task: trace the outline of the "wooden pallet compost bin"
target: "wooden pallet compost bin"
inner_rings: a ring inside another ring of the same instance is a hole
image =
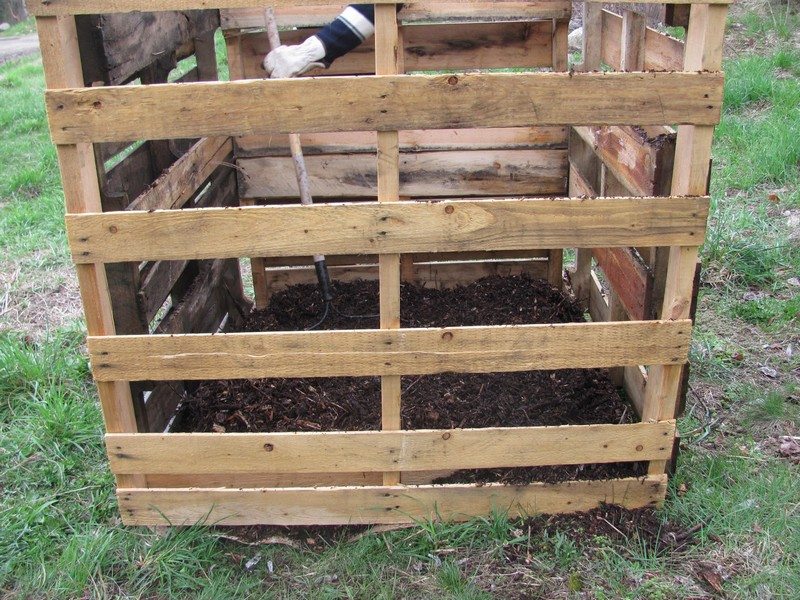
[[[626,8],[620,15],[586,3],[583,63],[569,71],[567,41],[570,1],[408,2],[399,13],[391,0],[376,2],[376,38],[323,73],[290,80],[264,80],[260,64],[267,49],[263,2],[241,0],[28,0],[38,25],[47,85],[46,106],[64,182],[68,238],[79,279],[89,335],[88,347],[105,419],[107,447],[123,520],[126,524],[324,524],[403,523],[426,518],[463,519],[500,509],[515,514],[580,511],[606,501],[632,507],[659,504],[665,496],[687,363],[698,250],[706,231],[711,137],[722,106],[722,42],[726,2],[684,0],[673,15],[689,15],[685,44],[647,27],[643,16]],[[610,368],[642,417],[634,424],[401,431],[401,376],[451,372],[490,373],[566,368]],[[245,378],[381,376],[382,431],[314,433],[170,433],[177,406],[200,380]],[[446,288],[495,273],[544,277],[585,301],[591,323],[408,329],[399,324],[401,280]],[[313,282],[312,254],[326,254],[334,280],[378,279],[381,329],[229,334],[252,307],[243,290],[239,259],[252,261],[256,305],[284,286]],[[431,484],[435,470],[650,461],[646,477],[527,485]],[[285,44],[303,39],[342,10],[321,1],[273,0]],[[286,135],[301,134],[317,205],[299,207]],[[223,27],[232,81],[218,81],[214,34]],[[577,249],[577,267],[564,277],[562,249]]]

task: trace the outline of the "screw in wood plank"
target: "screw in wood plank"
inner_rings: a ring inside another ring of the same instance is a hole
[[[274,445],[270,443],[265,443],[264,446],[265,451],[270,452],[272,452],[274,449]]]

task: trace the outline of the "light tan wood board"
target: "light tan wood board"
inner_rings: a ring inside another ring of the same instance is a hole
[[[531,126],[536,125],[590,125],[629,124],[633,118],[640,125],[688,124],[711,125],[719,122],[722,102],[722,76],[713,72],[677,73],[486,73],[450,75],[400,75],[254,80],[89,88],[47,91],[45,96],[53,141],[58,144],[213,136],[303,132]]]
[[[571,11],[571,3],[567,0],[535,0],[523,2],[515,1],[491,2],[484,1],[423,3],[417,2],[405,2],[398,16],[402,25],[443,22],[448,23],[462,23],[504,21],[531,21],[538,19],[569,18]],[[321,27],[326,25],[338,15],[348,4],[341,3],[316,6],[286,6],[275,9],[279,26],[289,29],[294,28]],[[263,9],[258,8],[234,8],[221,10],[221,23],[224,30],[261,28],[265,26]]]
[[[28,11],[35,16],[50,16],[72,14],[91,14],[120,12],[205,9],[240,8],[255,7],[263,9],[264,3],[260,0],[27,0]],[[703,3],[708,4],[728,4],[732,0],[673,0],[675,4]],[[330,0],[302,0],[302,5],[315,6],[330,6]],[[270,0],[275,7],[296,6],[298,0]],[[422,7],[436,5],[438,0],[418,0],[414,4]],[[372,0],[376,4],[401,4],[400,0]],[[496,4],[478,0],[462,0],[465,4],[474,3],[479,5]],[[548,2],[539,0],[538,5],[547,6]],[[660,0],[642,0],[647,3],[660,2]],[[625,4],[634,0],[625,0]]]
[[[464,196],[488,196],[565,194],[567,178],[567,150],[480,150],[476,151],[418,152],[402,154],[399,159],[400,195],[426,198]],[[310,179],[312,193],[315,198],[336,197],[351,198],[364,197],[377,198],[377,178],[375,157],[368,155],[329,154],[316,156],[307,156],[305,160]],[[260,158],[239,159],[238,164],[242,176],[240,188],[243,196],[263,198],[297,197],[297,187],[290,157],[264,157]]]
[[[205,489],[120,489],[118,497],[123,522],[130,525],[189,525],[197,523],[232,525],[266,524],[281,525],[323,525],[413,523],[422,520],[467,520],[472,517],[489,515],[496,511],[507,511],[510,517],[591,510],[601,503],[618,504],[627,508],[660,505],[666,493],[667,477],[662,475],[640,479],[634,478],[600,481],[583,481],[521,486],[509,486],[501,484],[475,485],[347,487],[333,488]]]
[[[474,129],[422,130],[399,131],[400,153],[468,150],[524,150],[565,149],[567,145],[567,132],[565,127],[525,127]],[[377,145],[377,132],[341,132],[308,134],[300,135],[305,155],[347,153],[375,154]],[[236,155],[241,158],[289,155],[288,138],[285,134],[262,136],[244,136],[235,138]]]
[[[272,206],[144,212],[121,212],[84,215],[67,215],[67,232],[73,258],[77,263],[305,255],[310,252],[324,254],[356,254],[535,249],[562,247],[608,247],[700,244],[704,238],[709,201],[707,197],[685,198],[648,198],[473,200],[432,202],[406,202]]]
[[[446,470],[623,462],[669,458],[675,433],[675,421],[640,423],[622,425],[574,425],[555,427],[534,427],[404,431],[250,434],[189,433],[185,434],[112,434],[106,436],[108,453],[114,473],[182,474],[190,464],[194,473],[296,473],[404,471]]]
[[[449,372],[485,373],[572,368],[597,368],[646,364],[683,364],[687,361],[691,320],[661,321],[470,327],[450,328],[308,332],[90,337],[88,342],[93,372],[98,381],[289,377],[315,377],[429,374]]]

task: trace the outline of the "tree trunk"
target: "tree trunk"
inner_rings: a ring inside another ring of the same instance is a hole
[[[25,0],[0,0],[0,22],[6,22],[12,24],[19,22],[26,19],[28,15],[25,5]]]

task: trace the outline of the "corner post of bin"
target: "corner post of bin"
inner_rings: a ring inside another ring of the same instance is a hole
[[[40,42],[47,89],[80,88],[84,84],[75,18],[73,15],[59,16],[37,16],[36,21]],[[66,214],[102,212],[101,197],[95,162],[93,145],[89,143],[57,144],[57,154],[63,182]],[[104,336],[115,335],[112,305],[104,265],[96,263],[75,265],[89,336]],[[125,381],[97,382],[97,387],[107,433],[138,433],[130,385]],[[146,487],[145,475],[116,475],[119,488]]]
[[[680,125],[678,130],[671,192],[673,196],[706,196],[714,125]],[[727,4],[692,4],[686,41],[683,71],[687,72],[706,71],[719,71],[722,66],[724,28],[728,8]],[[663,319],[677,320],[690,318],[695,270],[698,257],[698,246],[670,246],[662,314]],[[676,413],[679,403],[684,365],[657,365],[650,368],[642,417],[644,421],[673,419]],[[649,470],[651,474],[664,473],[667,461],[651,461]]]

